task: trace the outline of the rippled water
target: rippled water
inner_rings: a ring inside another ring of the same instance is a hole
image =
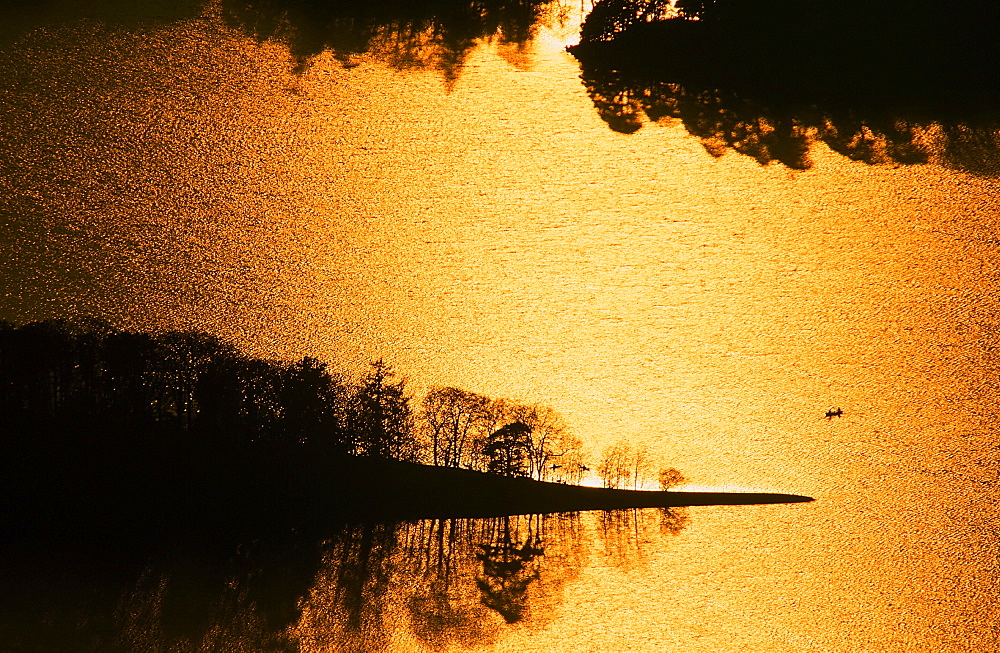
[[[81,314],[104,314],[123,327],[194,327],[225,335],[253,353],[287,357],[312,354],[350,366],[383,355],[408,375],[416,391],[437,382],[554,406],[595,454],[619,436],[648,446],[697,484],[793,492],[818,498],[807,505],[691,509],[689,525],[675,537],[652,537],[637,560],[621,566],[591,555],[560,575],[549,618],[530,624],[493,623],[481,646],[500,650],[773,651],[984,651],[997,647],[996,446],[992,428],[996,398],[997,180],[930,165],[867,165],[815,146],[811,170],[793,171],[731,152],[715,159],[677,120],[648,125],[630,136],[614,132],[598,117],[574,59],[562,51],[580,17],[565,9],[566,29],[543,29],[525,46],[482,42],[456,67],[393,68],[383,55],[353,55],[347,66],[326,50],[300,63],[279,39],[258,42],[216,9],[125,23],[68,11],[9,27],[0,56],[3,219],[0,317],[18,320]],[[301,629],[344,628],[310,619],[324,581],[320,574],[303,606]],[[398,620],[390,637],[403,650],[418,644]],[[338,650],[332,639],[302,639],[304,650]],[[595,546],[595,531],[578,536]]]

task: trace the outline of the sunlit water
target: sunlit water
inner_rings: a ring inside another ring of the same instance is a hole
[[[563,579],[549,618],[528,626],[499,624],[481,644],[499,650],[634,651],[985,651],[997,647],[996,449],[992,432],[996,390],[998,182],[932,166],[872,167],[817,149],[814,169],[798,173],[730,153],[716,160],[679,124],[654,124],[628,136],[613,132],[598,118],[568,54],[566,30],[543,31],[524,49],[485,43],[472,51],[454,79],[435,69],[394,70],[375,56],[355,57],[348,68],[327,51],[299,66],[279,41],[257,42],[208,11],[203,17],[122,25],[75,17],[11,32],[0,56],[4,265],[0,316],[18,320],[96,313],[131,328],[200,328],[224,335],[254,354],[289,357],[311,354],[348,366],[384,356],[407,375],[415,392],[437,382],[556,407],[595,454],[620,436],[647,445],[696,484],[791,492],[817,497],[811,505],[695,509],[681,534],[653,542],[634,565],[609,566],[591,557]],[[400,620],[389,640],[402,648],[419,645]],[[305,650],[338,650],[335,642],[312,632]],[[300,632],[320,627],[305,609]]]

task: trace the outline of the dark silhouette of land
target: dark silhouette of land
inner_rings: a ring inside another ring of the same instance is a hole
[[[358,459],[345,462],[343,505],[357,506],[351,518],[381,518],[404,519],[473,517],[494,517],[522,514],[554,513],[635,508],[717,505],[741,505],[806,502],[813,500],[806,496],[772,493],[733,493],[721,492],[643,491],[586,487],[496,475],[470,470],[429,466],[390,460]],[[355,489],[367,491],[368,497],[355,497]]]
[[[511,517],[546,512],[561,524],[574,511],[659,506],[661,529],[677,534],[688,520],[675,506],[809,501],[807,497],[771,494],[644,492],[583,487],[528,479],[529,458],[538,454],[526,422],[511,422],[496,430],[518,437],[485,437],[486,465],[502,474],[410,462],[412,430],[404,387],[381,362],[356,380],[346,380],[312,358],[291,362],[257,360],[204,333],[129,333],[92,321],[0,324],[0,649],[5,651],[298,650],[289,630],[313,603],[323,636],[342,649],[374,647],[388,634],[384,616],[398,591],[422,640],[479,642],[492,636],[480,627],[485,609],[509,624],[530,618],[532,597],[551,590],[579,564],[558,553],[574,536],[545,537],[545,517]],[[514,525],[525,518],[531,526],[523,533]],[[541,573],[555,580],[538,589]],[[456,522],[455,517],[494,518]]]
[[[171,332],[155,335],[119,331],[98,320],[74,322],[38,322],[19,327],[0,323],[0,412],[4,532],[14,537],[108,529],[158,533],[181,524],[221,533],[229,529],[244,536],[264,523],[298,528],[320,527],[324,519],[353,520],[471,517],[637,507],[792,502],[809,499],[790,495],[643,492],[579,487],[527,479],[536,448],[531,439],[532,427],[518,420],[502,425],[480,442],[484,468],[495,473],[417,464],[417,437],[404,384],[380,361],[357,381],[348,381],[313,358],[283,363],[250,358],[208,334]],[[541,476],[551,455],[541,448],[537,475]]]

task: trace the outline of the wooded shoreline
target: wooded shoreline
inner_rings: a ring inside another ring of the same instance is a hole
[[[347,381],[314,358],[285,362],[250,358],[212,335],[194,332],[130,333],[92,319],[84,322],[40,322],[18,327],[0,324],[0,535],[23,543],[88,535],[102,541],[108,533],[152,541],[182,533],[222,541],[257,537],[262,531],[303,530],[321,534],[349,522],[488,517],[653,507],[803,502],[810,498],[782,494],[654,492],[618,489],[626,483],[640,487],[650,468],[645,454],[606,456],[596,468],[608,488],[577,486],[586,469],[579,442],[550,408],[496,399],[450,387],[433,389],[414,412],[404,385],[381,360],[357,381]],[[660,469],[660,488],[667,489],[684,482],[679,470]]]
[[[640,508],[721,505],[744,505],[810,502],[813,498],[796,494],[717,492],[648,491],[590,487],[499,476],[469,470],[438,467],[401,462],[357,459],[353,475],[366,478],[352,487],[358,491],[356,503],[368,516],[401,519],[478,517],[498,517],[512,515]],[[346,496],[345,506],[350,510],[351,496]]]

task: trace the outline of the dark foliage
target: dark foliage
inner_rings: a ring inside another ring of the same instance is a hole
[[[640,129],[646,119],[678,118],[716,156],[731,148],[764,163],[778,161],[792,168],[809,167],[808,147],[820,141],[850,158],[871,163],[917,163],[931,160],[978,174],[1000,174],[1000,68],[994,53],[1000,14],[996,6],[982,8],[894,2],[819,4],[775,0],[751,3],[740,0],[676,3],[683,18],[657,19],[665,13],[659,0],[602,0],[587,19],[580,44],[571,50],[583,65],[583,78],[598,110],[611,128],[627,134]]]
[[[0,529],[14,539],[62,533],[97,523],[97,528],[157,533],[179,523],[197,524],[209,530],[250,529],[261,518],[291,524],[309,509],[303,498],[316,494],[314,485],[353,455],[389,456],[407,452],[409,409],[402,382],[389,383],[392,372],[381,362],[360,384],[348,384],[313,357],[287,363],[250,358],[214,336],[193,332],[168,332],[156,335],[120,331],[99,320],[35,322],[18,328],[0,323],[0,469],[4,508]]]
[[[342,411],[348,389],[319,362],[311,357],[290,364],[249,358],[216,337],[196,332],[168,332],[157,335],[119,331],[98,320],[37,322],[17,328],[5,323],[0,329],[0,417],[9,433],[17,433],[20,425],[67,442],[50,442],[50,447],[80,441],[80,429],[101,432],[92,435],[110,443],[123,429],[130,432],[128,445],[150,444],[168,436],[184,438],[195,447],[261,445],[273,443],[312,442],[347,452],[349,448]],[[137,440],[133,434],[141,432],[145,435]]]
[[[251,3],[244,0],[224,0],[223,16],[232,24],[260,39],[277,38],[288,44],[293,54],[302,61],[329,48],[339,60],[349,63],[351,56],[367,52],[375,47],[386,60],[399,67],[426,66],[438,67],[451,77],[456,75],[467,54],[479,40],[496,38],[505,43],[522,43],[529,39],[540,14],[550,0],[490,0],[475,2],[457,2],[453,0],[392,0],[376,3],[339,0],[266,0]]]
[[[528,461],[532,449],[531,432],[531,427],[523,422],[513,422],[495,431],[487,437],[483,452],[488,461],[487,472],[508,476],[529,477]]]

